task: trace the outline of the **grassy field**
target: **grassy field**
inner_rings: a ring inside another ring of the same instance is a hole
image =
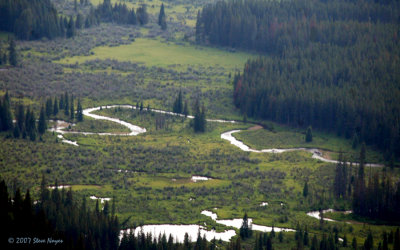
[[[177,45],[173,43],[167,43],[156,40],[144,38],[137,38],[134,42],[128,45],[123,45],[116,47],[101,46],[93,49],[93,55],[87,56],[78,56],[70,58],[65,58],[57,62],[67,64],[81,63],[96,59],[112,59],[120,61],[127,61],[137,63],[142,63],[147,66],[170,67],[177,69],[186,70],[188,66],[196,66],[221,67],[225,68],[228,72],[236,69],[240,69],[246,60],[253,56],[249,54],[241,52],[230,52],[217,49],[185,44],[181,45]]]
[[[71,127],[70,131],[84,132],[103,133],[130,133],[130,130],[124,126],[121,125],[110,121],[102,120],[95,120],[89,117],[85,117],[84,121],[76,123],[76,125]]]

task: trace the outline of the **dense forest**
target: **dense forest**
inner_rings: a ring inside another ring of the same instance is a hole
[[[46,181],[43,176],[40,192],[40,199],[34,202],[31,197],[29,189],[26,191],[24,199],[18,187],[11,196],[4,181],[0,182],[0,214],[3,225],[7,225],[7,231],[2,234],[2,238],[1,245],[8,247],[7,243],[11,237],[16,240],[14,247],[17,243],[18,238],[31,239],[23,242],[16,246],[43,249],[58,247],[64,249],[117,249],[119,244],[119,223],[115,213],[115,206],[110,207],[107,202],[102,210],[99,206],[98,199],[95,209],[91,210],[87,205],[85,199],[78,205],[71,190],[60,189],[56,188],[49,190],[47,186]],[[45,240],[45,243],[36,243],[34,246],[34,238]],[[48,237],[52,239],[51,243],[48,242]]]
[[[139,24],[143,25],[148,23],[149,17],[145,5],[138,7],[136,14],[134,9],[128,9],[126,5],[118,3],[112,6],[110,0],[106,0],[95,8],[91,7],[89,13],[85,16],[81,14],[75,5],[76,15],[69,17],[58,15],[57,11],[50,0],[34,0],[30,1],[24,0],[18,0],[12,1],[4,0],[0,0],[0,31],[6,31],[14,33],[18,39],[27,40],[33,40],[45,37],[51,39],[58,37],[65,37],[69,38],[74,37],[77,29],[88,28],[101,22],[112,22],[120,24],[129,24],[134,25]],[[82,1],[81,5],[85,6],[89,4]]]
[[[400,181],[397,179],[392,177],[389,171],[385,168],[381,171],[367,177],[365,170],[365,160],[366,154],[365,143],[363,143],[361,147],[359,158],[360,162],[357,173],[352,172],[352,166],[348,167],[342,155],[339,156],[340,160],[335,169],[335,176],[333,184],[333,192],[336,199],[344,199],[352,202],[352,210],[355,215],[366,217],[375,220],[389,221],[392,223],[397,224],[400,220]]]
[[[7,0],[0,0],[0,30],[3,31],[13,32],[18,38],[26,40],[37,39],[44,37],[51,39],[59,36],[63,36],[65,27],[63,18],[59,17],[56,10],[50,0],[15,0],[11,1]]]
[[[327,130],[357,141],[375,145],[383,151],[387,160],[400,155],[400,79],[399,68],[400,50],[398,32],[400,6],[398,1],[336,1],[229,1],[207,6],[199,13],[196,28],[196,38],[198,42],[254,50],[271,55],[271,57],[249,60],[244,67],[244,72],[234,77],[234,104],[246,116],[267,119],[294,126],[305,127],[310,125],[314,128]]]

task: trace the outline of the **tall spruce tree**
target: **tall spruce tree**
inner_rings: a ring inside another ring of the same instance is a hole
[[[47,128],[46,118],[45,111],[44,107],[42,106],[40,113],[38,125],[38,131],[40,135],[44,134]]]
[[[74,98],[72,94],[71,98],[70,107],[70,119],[73,120],[74,118],[75,113],[74,106]]]
[[[5,131],[12,130],[13,128],[13,120],[11,111],[11,107],[10,100],[8,92],[7,91],[3,98],[2,104],[0,108],[1,124],[1,130]]]
[[[78,99],[77,110],[77,118],[78,122],[79,122],[83,121],[83,112],[81,104],[80,99]]]
[[[59,109],[59,104],[57,98],[58,97],[55,97],[54,102],[53,110],[53,114],[55,117],[58,113]]]
[[[71,38],[75,36],[76,31],[75,30],[75,24],[74,20],[72,16],[70,16],[69,22],[68,22],[66,34],[67,38]]]
[[[309,126],[306,131],[305,141],[308,142],[312,142],[313,137],[312,133],[312,129],[311,126]]]
[[[161,28],[162,30],[166,30],[167,28],[166,17],[164,8],[164,4],[162,2],[162,5],[161,5],[159,14],[158,19],[158,24]]]
[[[65,92],[64,97],[64,113],[67,117],[69,114],[69,107],[70,109],[69,104],[69,99],[68,94],[69,93]]]
[[[10,38],[9,45],[9,63],[13,66],[17,66],[18,62],[17,54],[16,50],[16,46],[15,42],[13,38]]]

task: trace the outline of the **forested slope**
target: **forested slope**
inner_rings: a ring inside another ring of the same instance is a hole
[[[268,119],[296,126],[312,126],[318,128],[336,132],[349,138],[375,145],[384,151],[387,159],[400,154],[399,134],[400,130],[400,85],[399,62],[400,50],[398,33],[399,29],[399,3],[395,1],[334,1],[240,1],[220,2],[215,5],[208,5],[199,13],[196,33],[198,42],[255,50],[263,53],[266,57],[248,61],[243,72],[234,77],[234,102],[236,107],[249,116]]]

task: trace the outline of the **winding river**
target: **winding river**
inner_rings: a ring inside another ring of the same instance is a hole
[[[70,134],[97,135],[104,135],[135,136],[139,134],[144,133],[147,131],[146,129],[118,119],[100,115],[92,114],[92,112],[100,110],[103,108],[117,108],[136,109],[136,107],[132,105],[109,105],[105,106],[83,109],[83,115],[90,117],[96,120],[105,120],[117,123],[128,128],[132,132],[128,133],[102,133],[84,132],[68,131],[64,129],[74,125],[61,121],[57,121],[55,126],[48,130],[58,133],[58,137],[62,140],[63,143],[67,143],[76,146],[78,146],[77,142],[68,140],[63,137],[63,134],[72,133]],[[298,148],[278,149],[274,148],[258,150],[250,148],[250,147],[241,141],[236,139],[232,134],[240,132],[242,130],[231,130],[221,134],[221,139],[227,140],[233,145],[244,151],[258,153],[281,153],[301,150],[309,152],[312,154],[312,158],[325,162],[337,164],[338,161],[325,158],[320,150],[316,148]],[[185,115],[156,109],[150,109],[152,112],[165,114],[182,117]],[[236,121],[230,120],[211,119],[207,119],[208,122],[229,123],[237,123]],[[382,164],[369,163],[365,164],[370,167],[382,167]],[[195,117],[188,115],[187,118],[192,119]],[[147,107],[143,109],[147,112]],[[353,165],[358,165],[358,163],[353,163]],[[346,162],[346,164],[350,164],[350,162]]]

